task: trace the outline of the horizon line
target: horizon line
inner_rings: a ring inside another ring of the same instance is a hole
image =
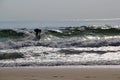
[[[120,18],[99,18],[97,19],[70,19],[58,20],[5,20],[7,21],[3,20],[5,21],[0,21],[1,22],[31,22],[44,21],[109,21],[116,20],[120,20]]]

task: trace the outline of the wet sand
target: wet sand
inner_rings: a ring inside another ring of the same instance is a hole
[[[32,68],[28,67],[30,68],[0,68],[0,80],[120,80],[120,67],[30,67]]]

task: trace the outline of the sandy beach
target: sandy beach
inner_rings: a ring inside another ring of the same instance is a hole
[[[28,68],[0,68],[0,80],[120,80],[120,67],[30,67]]]

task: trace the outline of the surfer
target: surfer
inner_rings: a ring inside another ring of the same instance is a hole
[[[40,40],[41,36],[40,35],[42,30],[40,29],[34,29],[35,34],[36,38],[36,40]]]

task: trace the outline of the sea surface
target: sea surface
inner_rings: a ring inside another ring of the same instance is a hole
[[[13,21],[9,22],[2,21],[4,22],[0,22],[0,67],[9,67],[30,66],[60,66],[87,65],[120,65],[120,20],[83,20],[79,21],[46,21],[22,22],[15,22]],[[42,29],[41,38],[40,40],[36,40],[35,31],[33,30],[37,28]]]

